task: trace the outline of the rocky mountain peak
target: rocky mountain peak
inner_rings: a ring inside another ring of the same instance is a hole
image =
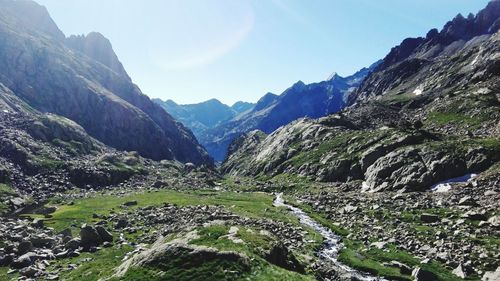
[[[11,25],[10,27],[16,30],[22,30],[24,29],[51,37],[59,41],[64,41],[65,36],[50,16],[46,8],[31,0],[0,0],[0,15],[3,17],[9,17]]]
[[[416,38],[408,38],[403,40],[401,44],[393,48],[385,58],[377,70],[382,70],[394,64],[402,61],[417,53],[425,53],[434,46],[438,46],[442,48],[449,45],[453,42],[460,40],[469,40],[476,36],[487,34],[492,34],[499,30],[500,26],[500,0],[493,0],[482,10],[475,15],[471,13],[466,17],[459,13],[455,18],[445,24],[441,31],[432,28],[427,34],[425,38],[420,37]],[[433,55],[438,55],[440,52],[434,52]]]
[[[337,78],[341,78],[338,74],[337,72],[333,72],[327,79],[327,81],[329,81],[337,79]]]
[[[260,110],[266,107],[276,100],[277,100],[279,96],[272,93],[267,93],[261,98],[259,100],[256,105],[254,109],[256,111]]]
[[[66,45],[73,49],[78,51],[99,62],[106,66],[121,76],[128,77],[128,76],[122,64],[119,60],[116,54],[113,49],[111,42],[105,37],[100,33],[96,32],[92,32],[87,35],[73,35],[66,39]]]

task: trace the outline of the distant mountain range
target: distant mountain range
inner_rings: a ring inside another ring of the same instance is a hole
[[[244,102],[238,102],[231,106],[226,105],[216,99],[212,99],[201,103],[194,104],[180,105],[171,100],[163,101],[159,99],[153,99],[154,102],[158,104],[179,121],[192,130],[196,137],[202,136],[203,132],[227,122],[241,114],[252,109],[255,105],[255,104]]]
[[[239,102],[230,107],[216,100],[210,100],[199,104],[179,105],[170,100],[164,102],[160,100],[153,100],[193,131],[200,142],[214,159],[218,161],[224,160],[229,145],[234,139],[247,132],[257,129],[270,133],[282,126],[302,117],[318,118],[341,110],[347,103],[348,97],[360,84],[364,79],[379,63],[378,62],[349,76],[344,78],[335,73],[330,76],[328,80],[317,83],[307,84],[299,81],[285,91],[280,96],[269,92],[265,95],[255,104]]]
[[[65,117],[77,123],[91,136],[105,144],[120,150],[138,151],[142,156],[157,160],[170,159],[198,164],[211,164],[211,159],[189,130],[152,101],[133,83],[115,54],[109,41],[99,33],[91,33],[86,36],[72,36],[68,38],[61,32],[44,7],[32,1],[0,0],[0,64],[0,83],[24,102],[40,112],[51,113]]]

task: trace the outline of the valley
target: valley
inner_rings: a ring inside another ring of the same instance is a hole
[[[0,68],[0,280],[77,280],[81,281],[190,280],[321,280],[406,280],[429,281],[465,280],[500,281],[500,0],[494,0],[476,14],[458,15],[438,30],[433,28],[423,37],[405,39],[381,60],[349,77],[334,75],[327,80],[309,85],[299,81],[279,95],[268,93],[255,104],[239,102],[229,107],[214,99],[199,104],[180,105],[171,100],[151,100],[134,84],[107,39],[99,33],[65,37],[44,7],[30,0],[0,0],[0,61],[5,67]]]

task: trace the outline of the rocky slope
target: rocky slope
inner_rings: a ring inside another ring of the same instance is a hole
[[[19,98],[9,89],[0,83],[0,185],[8,186],[13,192],[4,192],[0,189],[0,196],[7,205],[0,203],[0,213],[9,210],[13,211],[33,202],[24,202],[23,197],[30,196],[36,201],[52,196],[56,193],[78,188],[87,189],[98,189],[118,185],[126,186],[133,183],[137,178],[143,181],[150,181],[152,185],[161,185],[165,184],[163,177],[168,178],[195,170],[193,164],[185,165],[178,162],[169,161],[157,162],[140,157],[136,152],[122,152],[109,147],[90,136],[80,125],[62,116],[38,111]],[[190,186],[197,186],[195,176]],[[208,180],[211,176],[204,175]],[[162,172],[163,176],[157,174]]]
[[[70,119],[82,126],[88,134],[108,145],[121,150],[137,151],[143,156],[158,160],[163,159],[171,159],[198,164],[206,164],[212,161],[193,136],[191,132],[156,105],[134,85],[114,53],[109,41],[99,34],[95,33],[84,36],[66,38],[51,19],[45,8],[31,1],[2,0],[0,14],[0,61],[4,67],[0,71],[0,82],[32,107],[43,112],[50,112]]]
[[[247,132],[257,129],[270,133],[282,126],[302,117],[318,118],[333,113],[340,111],[346,104],[347,98],[378,63],[376,63],[368,68],[365,68],[350,76],[344,78],[336,74],[332,75],[328,80],[306,85],[301,80],[285,91],[280,96],[270,93],[264,95],[257,103],[253,109],[215,127],[205,131],[200,135],[199,139],[214,159],[221,161],[226,157],[229,144],[236,138]]]
[[[445,26],[439,34],[431,30],[429,37],[445,39],[408,39],[392,51],[376,69],[349,98],[352,105],[340,114],[314,120],[304,119],[284,127],[266,137],[261,134],[251,133],[231,145],[231,154],[222,167],[223,172],[233,175],[248,176],[262,175],[275,176],[283,173],[300,175],[321,181],[360,181],[359,188],[372,191],[389,190],[424,190],[436,183],[446,179],[483,171],[498,161],[500,153],[500,117],[499,74],[498,70],[500,33],[498,29],[499,1],[493,1],[476,16],[470,16],[464,23],[459,16]],[[463,25],[474,32],[459,38],[449,34]],[[417,44],[415,40],[425,42]]]

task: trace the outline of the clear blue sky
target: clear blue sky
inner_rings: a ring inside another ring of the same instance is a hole
[[[390,49],[407,37],[424,36],[428,30],[435,27],[440,28],[458,13],[466,15],[470,12],[475,13],[488,4],[487,0],[251,0],[35,0],[47,8],[65,35],[82,34],[97,30],[110,39],[117,54],[135,83],[150,97],[175,100],[180,103],[193,103],[215,98],[229,104],[239,100],[254,102],[267,92],[280,93],[299,79],[307,83],[325,80],[333,71],[345,76],[384,57]]]

